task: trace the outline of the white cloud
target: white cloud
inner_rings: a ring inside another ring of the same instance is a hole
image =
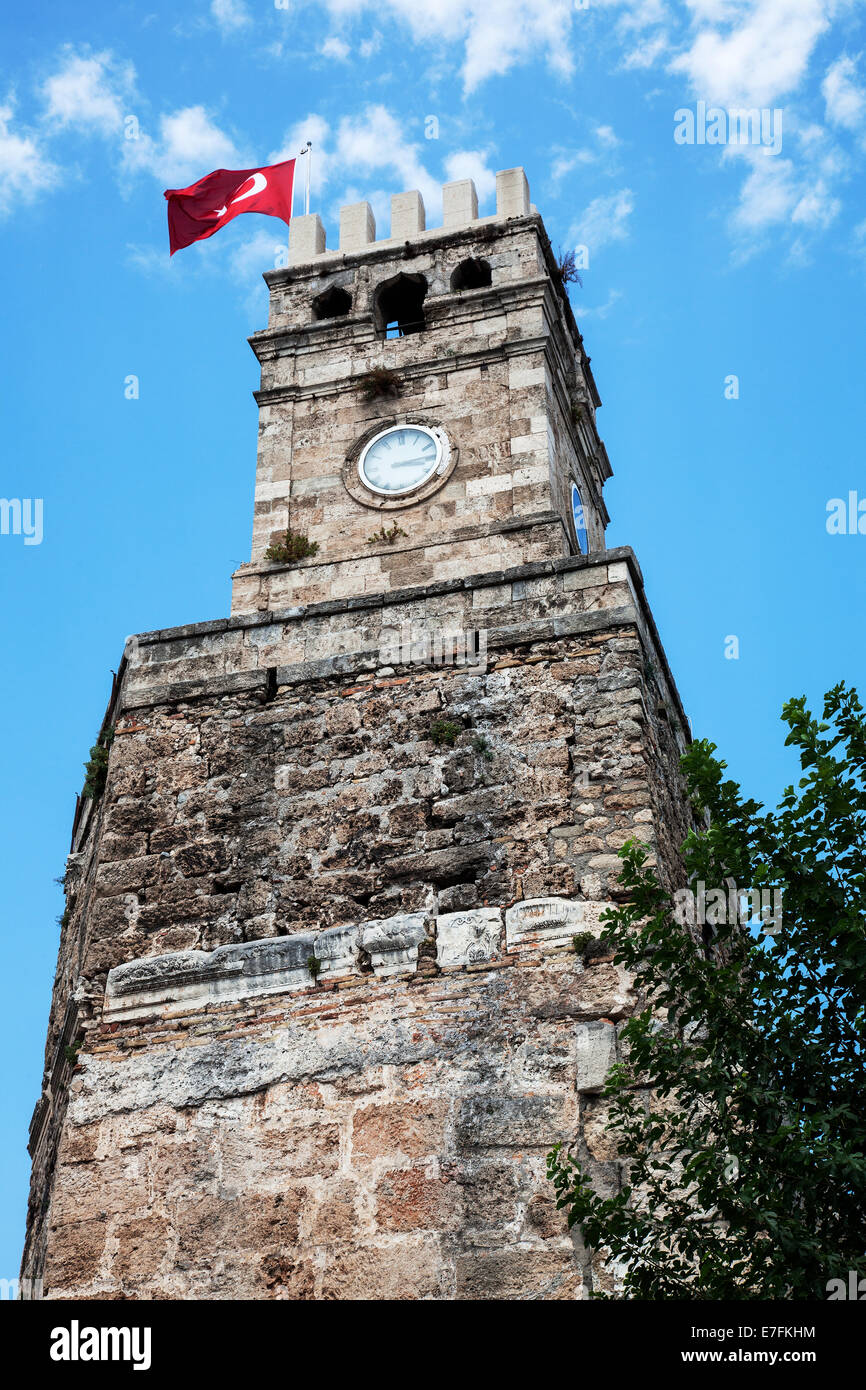
[[[0,215],[7,214],[20,204],[34,201],[42,191],[55,188],[59,182],[59,169],[47,158],[35,135],[13,131],[11,127],[14,111],[10,100],[0,106]]]
[[[866,92],[856,81],[857,73],[856,62],[844,54],[829,68],[822,84],[822,91],[826,105],[826,115],[829,122],[851,130],[860,129],[866,115]]]
[[[46,103],[46,119],[63,127],[74,126],[108,136],[120,131],[128,103],[133,96],[135,75],[132,65],[119,63],[110,52],[84,56],[67,49],[61,67],[43,83],[42,93]]]
[[[815,45],[829,26],[830,0],[737,0],[729,4],[710,4],[705,0],[685,0],[700,30],[689,47],[670,62],[668,70],[687,76],[697,96],[718,105],[771,106],[796,89],[804,77]]]
[[[603,163],[609,172],[613,169],[612,152],[622,143],[610,125],[596,126],[593,132],[596,144],[573,149],[554,146],[552,150],[551,179],[555,187],[576,168]]]
[[[419,144],[406,137],[405,128],[394,114],[381,105],[367,107],[361,117],[346,117],[340,122],[335,139],[335,152],[339,165],[356,179],[380,171],[388,171],[399,183],[399,191],[417,189],[421,191],[427,209],[436,208],[441,201],[441,186],[439,180],[432,177],[421,161]]]
[[[152,174],[167,184],[183,185],[219,167],[246,167],[231,138],[214,124],[204,107],[197,104],[160,117],[158,141],[143,133],[139,140],[124,142],[124,167],[131,172],[142,170]]]
[[[380,20],[385,12],[408,27],[415,42],[440,41],[462,44],[464,51],[463,74],[464,88],[470,92],[490,76],[506,74],[513,66],[539,56],[560,76],[569,76],[573,69],[570,40],[576,13],[572,0],[480,0],[324,0],[331,15],[338,22],[345,19],[347,13],[362,14],[368,11]]]
[[[602,319],[606,318],[612,309],[623,296],[623,292],[616,289],[610,289],[606,301],[601,305],[595,307],[579,306],[574,309],[576,317],[580,319],[591,317]]]
[[[313,147],[311,169],[311,197],[317,203],[331,176],[332,170],[332,156],[329,151],[331,136],[330,125],[324,117],[314,112],[296,122],[287,132],[281,145],[268,155],[268,163],[276,163],[296,157],[309,140]],[[298,176],[303,171],[299,167]]]
[[[336,36],[332,35],[327,38],[322,44],[319,51],[322,56],[333,59],[336,61],[347,61],[351,52],[349,45],[343,40]]]
[[[158,247],[135,244],[127,244],[126,263],[148,278],[186,286],[194,280],[215,276],[225,278],[240,295],[251,323],[261,323],[267,314],[267,289],[262,279],[263,272],[286,263],[287,243],[287,229],[275,222],[260,227],[243,239],[214,237],[197,244],[195,255],[169,257],[168,239]]]
[[[791,214],[792,223],[824,231],[838,215],[841,209],[841,201],[832,194],[826,182],[820,179],[808,186],[801,195]]]
[[[741,188],[739,204],[732,218],[734,228],[737,232],[750,234],[763,231],[772,225],[787,222],[798,200],[798,193],[794,167],[790,159],[754,157],[749,150],[748,154],[752,167]]]
[[[242,0],[212,0],[210,8],[214,21],[224,34],[230,34],[252,23],[251,18]]]
[[[574,151],[558,150],[554,152],[553,162],[551,166],[551,178],[554,184],[558,184],[577,167],[591,164],[595,162],[598,154],[587,148],[582,148]]]
[[[286,264],[288,230],[283,224],[273,221],[257,229],[244,240],[231,242],[228,257],[231,282],[242,291],[247,312],[253,322],[267,321],[268,290],[262,278],[263,272]]]
[[[394,185],[394,191],[420,189],[428,212],[441,205],[441,184],[428,172],[421,159],[419,144],[406,136],[404,127],[394,115],[381,105],[371,105],[357,115],[344,117],[334,131],[322,116],[313,114],[297,122],[288,132],[281,147],[268,157],[272,161],[294,157],[308,138],[313,144],[311,187],[313,199],[320,202],[326,190],[336,192],[343,203],[365,198],[378,208],[378,217],[388,202],[384,190],[371,188],[372,180],[388,174]]]
[[[434,152],[435,144],[417,141],[407,134],[406,125],[383,105],[370,105],[357,114],[344,117],[334,129],[321,115],[313,113],[295,123],[286,134],[282,144],[269,155],[269,163],[296,156],[308,139],[312,141],[311,206],[322,211],[326,198],[335,221],[341,205],[362,200],[370,201],[376,219],[379,238],[388,234],[391,193],[418,189],[423,196],[428,225],[435,226],[441,215],[441,182],[465,178],[475,179],[480,206],[492,197],[495,190],[495,172],[489,163],[487,150],[455,150],[445,158],[441,178],[428,168],[422,155]]]
[[[445,163],[447,182],[463,179],[471,179],[475,182],[480,208],[495,194],[495,171],[488,165],[486,152],[476,151],[458,151],[448,157]]]
[[[595,198],[573,225],[569,233],[569,239],[578,244],[586,245],[593,254],[606,244],[625,239],[629,233],[628,221],[634,209],[634,197],[631,189],[625,188],[613,194]]]
[[[814,160],[808,160],[805,169],[798,168],[790,158],[765,158],[758,149],[743,148],[738,154],[750,164],[750,171],[741,188],[738,205],[731,218],[731,227],[736,239],[736,258],[741,260],[758,251],[772,232],[776,248],[786,246],[779,236],[786,228],[798,234],[789,238],[788,259],[801,266],[809,261],[809,241],[829,227],[841,210],[841,202],[833,192],[830,180],[821,170],[828,169],[830,176],[837,171],[833,154]]]
[[[263,272],[274,268],[278,263],[286,264],[285,254],[287,239],[287,230],[283,223],[274,221],[267,226],[259,228],[245,240],[232,244],[230,255],[231,268],[235,277],[259,286]]]
[[[625,69],[646,69],[653,66],[669,48],[668,38],[664,35],[655,35],[641,40],[626,55],[622,64]]]
[[[164,249],[158,249],[154,247],[135,243],[127,243],[126,263],[146,275],[162,279],[176,279],[179,273],[179,257],[169,257],[168,238],[166,237]]]

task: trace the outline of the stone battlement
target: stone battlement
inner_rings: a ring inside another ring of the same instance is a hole
[[[496,172],[496,212],[494,216],[479,219],[477,193],[473,179],[465,179],[446,183],[443,187],[443,222],[440,228],[427,228],[425,207],[421,193],[417,189],[392,195],[390,236],[377,241],[375,217],[368,201],[342,206],[340,212],[339,248],[327,250],[325,229],[317,212],[293,218],[290,225],[289,262],[291,266],[307,263],[326,256],[354,254],[408,241],[416,242],[426,237],[454,231],[475,224],[482,225],[528,215],[535,210],[529,199],[529,187],[523,167],[517,167]]]

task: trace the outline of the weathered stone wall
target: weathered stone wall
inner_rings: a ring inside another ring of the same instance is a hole
[[[602,1183],[617,1182],[595,1099],[633,1000],[628,981],[603,957],[585,965],[570,949],[574,931],[599,931],[599,913],[617,893],[618,848],[632,834],[661,846],[666,875],[677,877],[675,849],[685,830],[676,769],[685,729],[631,556],[622,552],[400,594],[358,610],[345,603],[146,635],[131,645],[112,719],[117,723],[106,789],[69,862],[70,917],[63,934],[48,1059],[54,1067],[34,1148],[34,1196],[25,1273],[42,1273],[47,1296],[581,1297],[590,1275],[551,1203],[543,1156],[555,1140],[579,1135]],[[407,620],[419,631],[425,626],[485,626],[487,669],[381,664],[377,640]],[[75,1070],[57,1051],[70,996],[78,1000],[72,1036],[83,1040]],[[445,716],[463,727],[452,748],[431,741],[431,722]]]
[[[544,1176],[546,1148],[578,1129],[580,1099],[574,1087],[586,1029],[598,1030],[606,1063],[630,996],[609,962],[583,970],[573,954],[534,950],[486,964],[384,983],[360,976],[350,986],[200,1010],[149,1023],[106,1025],[89,1041],[64,1132],[47,1231],[45,1296],[372,1298],[576,1298],[584,1290],[584,1274]],[[598,1061],[584,1085],[598,1086]]]
[[[544,1155],[558,1139],[574,1140],[602,1186],[619,1182],[598,1094],[635,1001],[630,982],[604,954],[576,955],[572,937],[600,931],[600,915],[619,894],[617,851],[630,836],[647,841],[672,887],[680,881],[677,849],[687,828],[677,769],[687,727],[630,550],[604,551],[606,455],[595,426],[598,391],[543,227],[520,169],[497,174],[497,215],[480,219],[469,180],[443,189],[444,227],[427,231],[417,193],[394,198],[390,238],[378,243],[367,204],[342,209],[340,251],[329,252],[316,216],[293,220],[288,269],[270,272],[270,326],[251,340],[263,370],[252,561],[235,575],[231,618],[130,638],[104,725],[114,732],[104,793],[76,816],[42,1090],[30,1130],[33,1176],[23,1273],[52,1297],[581,1298],[606,1272],[590,1268],[553,1206]],[[427,423],[446,432],[451,461],[414,493],[376,501],[353,474],[363,442],[390,422]],[[424,331],[388,340],[377,317],[377,291],[405,272],[425,279]],[[264,561],[265,549],[288,524],[321,546],[297,566]],[[472,665],[437,665],[427,644],[471,632]],[[592,554],[579,558],[570,520],[570,480],[581,486]],[[383,366],[400,375],[398,395],[366,401],[359,378]],[[451,275],[469,257],[487,261],[491,284],[455,290]],[[352,300],[341,317],[317,322],[314,305],[336,288]],[[369,537],[395,520],[406,535]]]

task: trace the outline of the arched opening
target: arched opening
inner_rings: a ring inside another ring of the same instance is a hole
[[[422,331],[425,326],[423,305],[427,290],[426,280],[419,274],[401,274],[382,285],[377,292],[375,302],[375,313],[378,329],[388,339]]]
[[[462,261],[453,272],[451,278],[451,291],[456,292],[479,288],[491,285],[492,281],[491,269],[489,263],[485,260],[473,257]]]
[[[350,295],[346,290],[333,286],[316,297],[312,303],[314,318],[317,321],[334,318],[348,314],[351,308],[352,301]]]

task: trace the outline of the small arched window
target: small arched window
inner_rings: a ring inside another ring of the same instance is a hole
[[[375,299],[375,318],[378,329],[387,338],[401,337],[411,333],[422,332],[425,326],[423,305],[427,290],[426,280],[419,274],[401,274],[379,286]]]
[[[468,258],[460,263],[453,272],[451,278],[451,291],[456,292],[488,286],[492,283],[491,269],[488,262],[480,258]]]
[[[349,313],[352,304],[351,297],[346,290],[334,286],[315,297],[312,303],[314,318],[317,321],[343,316]]]

